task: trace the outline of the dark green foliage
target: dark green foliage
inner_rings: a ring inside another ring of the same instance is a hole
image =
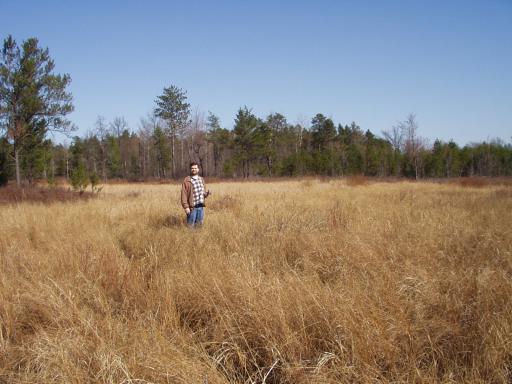
[[[41,178],[47,178],[52,154],[51,148],[52,144],[50,140],[45,140],[44,135],[45,137],[44,128],[41,123],[39,128],[35,128],[29,127],[29,134],[27,134],[21,142],[22,144],[20,152],[21,158],[21,169],[30,184],[34,179]]]
[[[167,138],[161,128],[157,126],[153,133],[153,139],[156,156],[158,176],[162,178],[166,177],[166,172],[169,168],[171,158],[171,154]]]
[[[130,158],[130,164],[128,174],[128,179],[132,181],[134,181],[138,180],[138,175],[140,174],[141,168],[138,160],[136,156],[133,154]]]
[[[377,137],[369,130],[365,132],[364,149],[364,175],[369,176],[385,176],[390,175],[393,169],[393,150],[391,144],[385,140]]]
[[[82,162],[78,166],[71,171],[70,182],[74,190],[78,191],[81,193],[83,193],[87,187],[90,181],[86,171],[85,166]]]
[[[9,143],[4,138],[0,138],[0,187],[7,185],[9,177],[10,170],[8,158],[10,149]]]
[[[106,139],[106,144],[108,156],[107,159],[108,168],[110,172],[109,176],[113,178],[117,178],[122,176],[121,167],[121,154],[120,149],[119,142],[113,135],[108,135]]]
[[[368,129],[365,133],[355,124],[344,126],[340,125],[334,138],[323,142],[309,130],[303,131],[299,147],[297,127],[285,125],[278,129],[269,124],[269,119],[260,120],[247,108],[241,108],[237,117],[236,131],[222,128],[213,121],[207,134],[202,139],[208,142],[209,153],[207,162],[203,165],[208,167],[210,176],[226,177],[273,176],[297,176],[314,175],[337,176],[363,175],[377,177],[392,176],[419,177],[512,176],[512,145],[497,140],[460,147],[454,141],[446,142],[436,140],[431,148],[422,148],[416,155],[420,161],[417,169],[405,152],[393,146],[391,142],[375,135]],[[67,167],[72,173],[82,162],[90,179],[102,166],[98,151],[103,142],[96,137],[76,138],[68,149],[60,145],[55,146],[49,141],[43,142],[47,147],[42,157],[40,146],[26,158],[45,159],[30,172],[39,177],[46,168],[47,178],[65,176]],[[141,173],[141,138],[132,134],[122,133],[121,138],[122,152],[117,138],[108,134],[104,141],[108,157],[107,170],[110,176],[121,177],[139,181]],[[149,173],[157,177],[167,177],[171,158],[169,139],[157,125],[150,137],[151,165],[154,169]],[[4,151],[7,164],[9,164],[12,146],[5,141]],[[325,149],[317,150],[319,142]],[[12,176],[9,169],[6,174]],[[34,160],[31,164],[39,164]]]
[[[88,172],[86,168],[84,155],[85,151],[85,142],[81,139],[79,137],[75,137],[72,144],[69,149],[70,155],[71,172],[70,173],[70,182],[74,190],[78,191],[82,194],[84,192],[91,180],[90,180]],[[95,172],[93,178],[96,183],[97,177]]]
[[[233,148],[233,132],[220,126],[220,121],[218,117],[211,112],[210,111],[207,120],[207,126],[208,130],[207,135],[207,140],[211,145],[213,165],[213,173],[216,177],[226,173],[225,171],[224,162],[225,158],[229,156],[232,148]],[[230,175],[232,172],[231,167],[229,164],[227,167]],[[223,170],[221,174],[221,169]]]
[[[98,193],[101,191],[102,187],[98,187],[101,182],[101,180],[97,173],[93,172],[89,177],[89,181],[91,185],[91,189],[93,193]]]
[[[336,138],[336,131],[335,126],[332,120],[328,118],[321,114],[317,114],[312,120],[312,124],[311,128],[312,134],[312,145],[314,150],[322,151],[326,149],[326,148],[330,148]]]
[[[223,166],[223,171],[222,176],[227,177],[233,177],[235,176],[236,162],[235,163],[234,159],[231,159],[227,161],[226,161]]]
[[[257,131],[258,126],[261,122],[245,105],[244,108],[240,108],[235,119],[235,125],[233,131],[234,155],[234,161],[240,166],[241,173],[244,178],[249,177],[251,164],[255,157],[258,150],[258,146],[262,144],[258,142]]]
[[[332,149],[326,149],[325,150],[312,152],[312,156],[313,160],[312,167],[308,167],[313,171],[314,174],[329,176],[334,176],[337,172],[337,168],[335,153]]]
[[[163,94],[157,97],[156,103],[155,114],[169,124],[171,131],[175,133],[176,130],[183,127],[188,123],[190,114],[190,104],[186,102],[187,98],[186,91],[173,85],[169,87],[164,88]]]
[[[56,145],[52,147],[52,158],[53,162],[52,167],[52,177],[68,177],[69,161],[69,150],[61,144]]]

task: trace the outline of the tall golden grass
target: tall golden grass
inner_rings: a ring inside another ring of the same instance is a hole
[[[26,203],[0,206],[0,383],[452,383],[511,383],[512,377],[512,188],[505,186],[468,187],[423,183],[352,183],[308,180],[267,183],[222,183],[210,185],[214,195],[209,198],[204,227],[196,231],[186,228],[178,201],[179,185],[107,185],[97,199],[47,205]]]

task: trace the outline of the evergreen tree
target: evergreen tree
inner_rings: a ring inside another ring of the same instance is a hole
[[[178,135],[181,134],[185,127],[190,121],[190,104],[186,102],[187,100],[186,91],[183,90],[173,85],[169,86],[171,87],[164,88],[163,94],[157,97],[155,111],[155,115],[163,120],[167,123],[167,133],[171,140],[172,173],[172,177],[174,178],[176,169],[175,162],[175,145]]]
[[[272,176],[273,165],[274,159],[276,155],[274,144],[275,133],[271,127],[268,123],[262,123],[257,125],[254,133],[253,148],[253,153],[256,157],[261,159],[264,164],[263,168],[257,173],[269,175]]]
[[[63,144],[59,144],[54,146],[52,150],[52,168],[51,173],[53,177],[68,177],[68,163],[69,155],[68,150]]]
[[[375,176],[379,174],[379,168],[380,162],[378,148],[378,143],[377,139],[373,133],[368,129],[365,134],[364,155],[364,175],[369,176]]]
[[[327,149],[331,149],[331,145],[336,138],[336,131],[335,126],[332,120],[328,118],[321,114],[317,114],[311,121],[311,127],[312,137],[313,141],[312,144],[315,150],[321,151]]]
[[[158,172],[158,177],[165,178],[169,163],[170,163],[171,155],[167,141],[167,139],[162,129],[157,125],[153,133],[153,139],[156,156],[156,160]]]
[[[19,150],[20,158],[19,166],[23,173],[30,183],[43,172],[45,165],[44,163],[45,157],[44,151],[48,149],[43,147],[45,132],[43,124],[38,124],[34,126],[31,124],[27,127],[26,134],[20,142]]]
[[[74,137],[73,142],[69,148],[71,169],[70,176],[70,182],[73,188],[81,193],[83,193],[89,183],[89,178],[88,173],[86,169],[84,158],[85,147],[84,142],[80,137]]]
[[[277,147],[281,144],[280,139],[284,138],[288,125],[285,117],[282,114],[274,113],[267,116],[265,123],[258,126],[257,133],[257,137],[259,152],[266,166],[266,173],[271,177],[273,174],[274,163],[278,152]]]
[[[235,147],[234,159],[237,164],[241,165],[243,178],[249,177],[251,160],[253,159],[255,146],[255,133],[259,123],[260,123],[259,119],[245,106],[243,108],[239,108],[235,121],[235,125],[233,130],[234,140],[234,149]]]
[[[81,193],[83,193],[87,187],[90,181],[85,168],[85,164],[81,161],[77,166],[77,167],[72,170],[70,177],[70,182],[73,188]]]
[[[227,153],[232,146],[233,142],[233,132],[220,126],[220,121],[218,117],[211,112],[210,111],[207,120],[207,126],[208,130],[207,137],[208,142],[212,144],[213,157],[214,173],[216,176],[220,176],[220,169],[223,168],[222,164]]]
[[[71,80],[69,75],[54,75],[53,71],[55,66],[53,61],[50,57],[48,49],[38,48],[38,39],[32,38],[24,41],[20,50],[12,36],[8,36],[4,41],[2,52],[0,58],[0,127],[7,131],[7,139],[13,144],[17,186],[21,185],[20,160],[20,152],[23,148],[23,140],[32,135],[31,145],[37,144],[34,140],[34,130],[44,138],[48,129],[67,132],[71,130],[70,122],[64,116],[73,111],[72,95],[65,91]]]
[[[119,140],[115,137],[109,134],[106,139],[107,145],[107,163],[110,174],[110,178],[111,177],[117,178],[122,176],[121,169],[121,156],[119,144]]]
[[[315,173],[334,175],[337,169],[335,149],[336,129],[332,120],[321,114],[317,114],[311,121],[311,127],[313,154],[315,161]]]

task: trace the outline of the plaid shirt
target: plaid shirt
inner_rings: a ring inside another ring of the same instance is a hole
[[[192,191],[194,203],[194,206],[197,206],[199,204],[204,204],[205,200],[204,199],[205,190],[204,192],[204,185],[201,178],[198,176],[192,176],[191,179],[192,187]]]

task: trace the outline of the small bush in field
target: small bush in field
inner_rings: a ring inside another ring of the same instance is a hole
[[[55,177],[53,176],[49,176],[47,179],[47,183],[48,187],[52,189],[57,187],[57,181]]]
[[[71,172],[70,178],[70,182],[74,190],[83,193],[87,187],[90,181],[83,163],[81,163],[81,164]]]
[[[99,193],[104,188],[100,186],[99,185],[101,181],[100,177],[98,176],[96,172],[94,172],[90,175],[89,179],[90,178],[91,189],[93,193]]]
[[[356,175],[354,176],[350,176],[346,178],[346,184],[349,186],[364,186],[369,184],[369,179],[365,176],[360,175]]]
[[[304,189],[308,189],[312,187],[313,185],[313,181],[309,179],[308,179],[301,181],[301,185]]]
[[[489,185],[489,181],[485,178],[481,177],[463,177],[465,178],[460,178],[456,180],[456,184],[457,184],[463,187],[473,187],[480,188]]]

